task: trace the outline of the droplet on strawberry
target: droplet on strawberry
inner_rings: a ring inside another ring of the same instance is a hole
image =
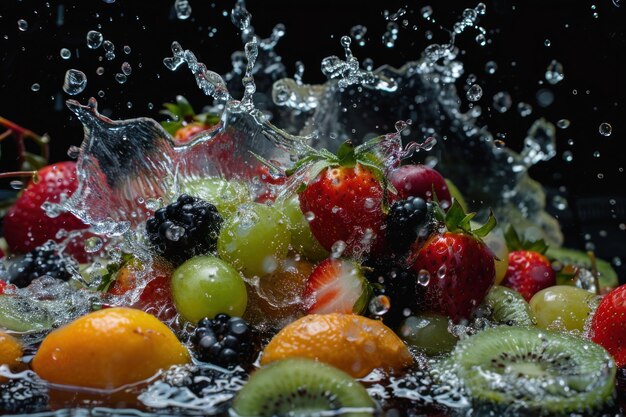
[[[624,318],[626,315],[626,285],[622,285],[609,293],[602,299],[592,319],[590,333],[591,340],[605,348],[614,358],[618,367],[626,367],[626,322]]]
[[[49,240],[61,241],[56,234],[62,229],[69,231],[83,229],[87,227],[82,221],[70,213],[63,213],[55,217],[48,217],[41,207],[46,201],[53,203],[59,203],[62,199],[67,198],[76,190],[78,183],[76,179],[76,165],[71,160],[43,167],[38,173],[39,181],[35,183],[31,181],[12,207],[8,211],[3,222],[3,234],[11,251],[18,253],[27,253]]]
[[[307,306],[307,314],[340,313],[362,313],[367,306],[371,293],[371,289],[358,263],[347,259],[335,259],[331,258],[321,262],[312,272],[308,279],[303,298]]]
[[[405,165],[396,169],[389,174],[389,180],[397,190],[398,196],[402,199],[407,199],[410,197],[419,197],[427,201],[435,200],[434,192],[442,207],[447,208],[451,205],[452,199],[448,186],[443,176],[435,170],[422,164],[416,165]]]

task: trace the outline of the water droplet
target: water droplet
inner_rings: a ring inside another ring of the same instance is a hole
[[[124,53],[128,55],[129,54],[131,53],[131,47],[127,45],[126,44],[123,48]]]
[[[388,48],[393,48],[398,37],[399,27],[395,22],[389,22],[386,30],[382,37],[382,41],[384,45]]]
[[[92,49],[96,49],[100,47],[102,45],[104,38],[103,40],[103,36],[100,32],[93,30],[92,30],[87,33],[86,39],[88,48]]]
[[[427,270],[423,269],[421,269],[418,274],[417,279],[418,284],[423,285],[421,286],[426,286],[429,284],[430,280],[430,274]]]
[[[545,73],[545,77],[546,81],[552,85],[557,84],[564,79],[563,67],[562,64],[555,60],[552,60],[548,66]]]
[[[159,209],[162,205],[162,199],[148,198],[146,201],[146,208],[152,211],[155,211]]]
[[[554,95],[551,90],[545,89],[540,89],[536,94],[536,96],[537,102],[540,107],[545,107],[543,108],[550,106],[554,101]]]
[[[485,65],[485,71],[489,74],[493,74],[496,72],[498,67],[496,62],[494,61],[488,61]]]
[[[483,91],[480,85],[476,84],[473,84],[467,91],[466,96],[469,101],[475,102],[481,99],[482,97]]]
[[[445,265],[441,265],[437,272],[437,276],[440,280],[441,279],[445,278],[447,271],[447,269]]]
[[[558,195],[555,195],[552,200],[552,204],[555,208],[559,210],[563,210],[567,209],[568,205],[567,199],[562,196]]]
[[[603,136],[610,136],[612,133],[612,126],[608,123],[604,122],[599,125],[599,133]]]
[[[98,236],[94,236],[89,238],[84,241],[84,247],[85,251],[89,253],[93,253],[98,251],[102,248],[103,244],[103,240],[99,237]]]
[[[35,92],[36,92],[40,90],[40,84],[36,83],[34,83],[33,85],[32,83],[31,90]]]
[[[372,314],[377,316],[381,316],[387,313],[391,306],[390,298],[385,295],[380,295],[373,297],[370,301],[368,309]]]
[[[19,190],[23,188],[24,186],[24,182],[20,180],[11,180],[9,184],[11,188],[15,190]]]
[[[174,7],[176,14],[178,19],[182,20],[186,20],[187,19],[191,16],[192,10],[191,5],[190,5],[188,0],[175,0]]]
[[[431,6],[425,6],[421,8],[420,13],[423,18],[428,19],[432,16],[433,10]]]
[[[98,67],[96,70],[96,74],[99,75],[103,75],[105,71],[103,67]]]
[[[76,146],[73,145],[69,147],[67,153],[68,157],[72,159],[77,159],[80,153],[80,148]]]
[[[356,25],[351,28],[350,32],[350,36],[356,41],[359,46],[364,46],[365,44],[365,36],[367,32],[367,28],[365,26],[361,25]]]
[[[183,227],[174,225],[170,227],[165,231],[165,237],[170,240],[173,241],[177,241],[185,234],[185,230]]]
[[[99,90],[97,94],[98,96],[102,98],[103,97],[105,96],[105,92],[103,90]]]
[[[132,69],[131,65],[127,62],[125,62],[121,65],[121,69],[124,74],[125,75],[127,76],[131,74],[132,73]]]
[[[335,242],[334,242],[332,246],[331,247],[331,257],[334,258],[338,258],[342,255],[346,248],[346,244],[343,240],[339,240]]]
[[[60,51],[60,54],[61,58],[66,60],[70,58],[71,56],[71,52],[70,50],[66,48],[62,48]]]
[[[481,46],[485,46],[487,42],[486,43],[486,38],[484,34],[481,33],[477,35],[475,39],[476,43],[477,43]]]
[[[526,117],[533,113],[532,112],[533,110],[531,105],[527,103],[523,102],[519,102],[517,105],[518,113],[521,115],[519,116]]]
[[[66,72],[63,86],[63,90],[68,94],[72,95],[76,95],[82,92],[85,88],[87,84],[87,77],[82,71],[71,69]]]
[[[231,12],[231,22],[239,29],[243,31],[249,29],[251,19],[251,15],[245,7],[244,1],[238,0],[233,8]]]
[[[18,29],[23,32],[27,30],[28,30],[28,23],[27,21],[23,19],[20,19],[17,21]]]
[[[601,156],[600,152],[596,150],[596,151],[593,152],[593,156],[596,158],[599,158]]]
[[[120,84],[122,84],[126,82],[127,81],[127,77],[125,74],[121,73],[116,73],[115,78],[116,81]]]
[[[573,160],[573,153],[570,151],[567,151],[563,152],[563,160],[567,162],[572,162]]]
[[[567,119],[561,119],[557,121],[557,127],[558,127],[562,129],[567,129],[570,125],[570,121]]]
[[[551,45],[551,41],[549,39],[545,39],[544,44],[546,47],[550,47]]]
[[[503,113],[509,110],[512,104],[512,100],[510,95],[506,92],[497,92],[493,97],[493,106],[498,112]]]
[[[621,7],[621,1],[623,0],[612,0],[613,5],[616,7]]]

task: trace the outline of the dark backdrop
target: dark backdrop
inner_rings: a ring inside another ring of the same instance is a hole
[[[562,118],[570,121],[570,127],[557,130],[557,157],[532,169],[531,174],[547,187],[550,210],[562,220],[569,245],[581,248],[594,246],[598,253],[619,265],[621,256],[626,262],[626,193],[624,167],[626,115],[624,110],[625,88],[626,33],[623,28],[626,6],[622,0],[575,1],[569,0],[486,0],[487,14],[480,21],[488,30],[489,45],[481,47],[474,42],[475,32],[465,33],[459,41],[466,71],[460,82],[475,73],[486,94],[479,103],[485,111],[481,122],[494,134],[503,134],[507,145],[519,151],[527,128],[540,115],[555,123]],[[207,103],[187,70],[173,73],[164,68],[161,60],[169,54],[173,39],[193,50],[210,68],[225,74],[230,68],[230,54],[242,45],[228,14],[234,2],[229,1],[189,0],[193,10],[190,20],[177,20],[170,0],[147,1],[119,0],[109,3],[102,0],[0,0],[0,114],[35,131],[49,133],[53,139],[52,154],[54,159],[65,159],[68,146],[81,144],[82,129],[62,103],[69,97],[60,90],[66,69],[81,69],[88,77],[87,88],[77,98],[82,101],[99,94],[100,108],[115,118],[146,116],[157,118],[161,103],[173,100],[176,94],[186,95],[197,108]],[[435,23],[422,19],[420,9],[429,3],[422,1],[274,1],[248,0],[257,34],[266,37],[277,22],[286,24],[287,34],[276,47],[291,74],[297,59],[305,64],[304,82],[313,83],[323,81],[319,63],[324,56],[342,53],[338,39],[358,23],[368,28],[365,47],[353,45],[353,52],[360,58],[372,57],[375,64],[400,64],[418,57],[422,49],[432,41],[445,42],[449,36],[441,27],[450,28],[464,8],[478,4],[474,1],[431,2]],[[395,48],[386,48],[380,41],[387,25],[383,11],[395,12],[400,7],[406,7]],[[89,50],[84,39],[89,30],[98,30],[115,44],[115,60],[106,60],[103,49]],[[487,109],[495,92],[507,90],[513,98],[513,108],[504,114]],[[563,64],[565,79],[554,87],[545,83],[545,69],[553,58]],[[10,143],[4,144],[0,172],[14,167]],[[125,60],[133,67],[127,82],[119,85],[114,78]],[[542,108],[535,97],[540,89],[548,89],[554,96],[553,104]],[[519,101],[533,105],[533,115],[522,118],[515,107]],[[568,208],[560,211],[551,204],[554,195],[566,198]],[[612,125],[612,136],[600,136],[598,126],[605,121]],[[485,72],[485,62],[495,60],[498,68],[494,75]],[[60,55],[61,48],[68,48],[73,56],[65,61]],[[18,29],[18,18],[29,22],[25,32]],[[569,150],[574,159],[567,163],[562,155]],[[426,40],[425,31],[433,32],[433,40]],[[41,85],[39,91],[30,90],[34,83]],[[98,67],[105,68],[102,75],[95,74]],[[126,44],[131,50],[128,55],[122,50]]]

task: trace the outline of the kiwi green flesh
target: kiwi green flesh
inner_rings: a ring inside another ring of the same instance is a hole
[[[490,318],[494,323],[503,324],[514,326],[532,326],[536,324],[531,310],[529,305],[520,293],[514,290],[503,286],[494,285],[489,291],[484,300],[484,304],[488,306],[491,312]]]
[[[54,320],[48,311],[39,305],[40,302],[28,302],[12,296],[6,295],[0,295],[0,328],[13,331],[22,332],[41,330],[46,330],[51,328]]]
[[[613,398],[616,368],[609,354],[601,347],[589,341],[570,335],[529,328],[502,326],[485,330],[460,342],[452,355],[457,374],[474,401],[489,403],[498,406],[514,407],[539,414],[552,413],[556,414],[599,409]]]
[[[249,380],[236,396],[232,408],[238,416],[244,417],[277,416],[309,416],[332,410],[339,410],[339,415],[345,417],[368,417],[374,415],[375,404],[363,386],[347,374],[331,366],[306,359],[297,358],[278,361],[270,364],[253,373]]]
[[[566,248],[559,248],[549,247],[545,254],[552,262],[557,261],[563,265],[569,265],[591,269],[591,260],[588,255],[584,252]],[[596,257],[596,267],[599,273],[599,281],[601,289],[618,287],[618,278],[617,274],[609,262]],[[563,281],[571,281],[571,275],[556,274],[558,283],[563,284],[568,283]]]

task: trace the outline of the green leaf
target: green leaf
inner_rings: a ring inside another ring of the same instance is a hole
[[[460,229],[460,226],[466,217],[466,215],[462,208],[458,202],[454,201],[451,206],[448,210],[445,216],[445,222],[446,226],[450,232],[454,232]]]
[[[294,164],[292,168],[286,170],[285,173],[288,176],[290,176],[299,169],[306,164],[311,162],[317,158],[313,155],[309,155],[300,159]]]
[[[170,135],[174,136],[176,134],[177,130],[183,127],[182,121],[163,121],[159,123],[161,124],[161,125]]]
[[[184,118],[183,114],[182,113],[177,105],[172,103],[164,103],[163,107],[164,106],[166,110],[162,110],[161,113],[167,115],[172,118],[175,119],[179,120]]]
[[[504,235],[509,251],[514,251],[522,249],[522,242],[513,226],[510,223],[505,230]]]
[[[320,161],[315,162],[311,167],[309,171],[309,177],[311,180],[316,178],[323,170],[333,165],[333,164],[328,161],[324,160],[320,160]]]
[[[188,116],[195,116],[195,112],[193,108],[189,102],[184,96],[180,95],[179,94],[176,98],[176,105],[178,109],[179,113],[178,114],[182,115],[184,118]]]
[[[213,126],[219,123],[221,120],[220,116],[212,113],[204,113],[194,116],[194,120],[204,124],[208,126]]]
[[[492,210],[490,213],[486,223],[482,226],[472,231],[475,235],[481,238],[485,237],[490,232],[495,228],[497,224],[497,220],[494,215]]]

